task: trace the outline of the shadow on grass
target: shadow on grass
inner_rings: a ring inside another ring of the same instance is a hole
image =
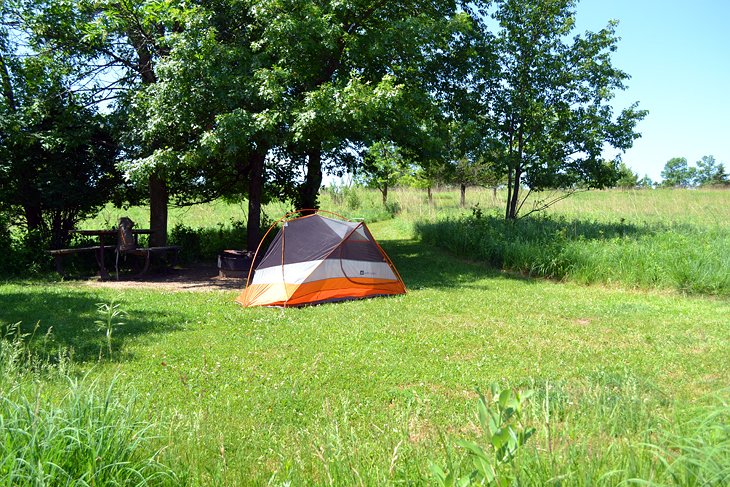
[[[7,291],[0,297],[0,322],[3,326],[3,334],[7,325],[21,322],[22,333],[34,333],[30,346],[33,350],[42,354],[55,354],[59,347],[72,351],[74,361],[81,362],[98,360],[100,348],[106,357],[105,330],[99,330],[95,321],[101,319],[97,309],[97,303],[108,302],[108,298],[99,296],[94,293],[51,287],[29,286],[27,290]],[[128,316],[114,320],[125,323],[114,329],[113,340],[114,359],[130,356],[124,349],[124,342],[132,338],[143,334],[168,332],[180,328],[175,324],[184,321],[178,315],[167,312],[163,313],[146,310],[142,311],[125,298],[119,301],[122,309],[129,312]],[[51,328],[50,339],[44,338]],[[37,323],[39,328],[34,331]]]
[[[393,262],[404,281],[407,289],[438,288],[460,288],[473,287],[473,283],[486,278],[497,279],[513,279],[528,283],[534,282],[534,279],[514,274],[506,273],[478,262],[472,262],[450,254],[446,251],[416,240],[381,240],[379,242]]]

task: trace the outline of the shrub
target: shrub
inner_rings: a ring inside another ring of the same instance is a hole
[[[51,267],[51,257],[46,251],[49,247],[49,240],[38,230],[30,232],[11,226],[9,218],[0,212],[0,276],[30,276],[46,273]]]
[[[246,228],[244,222],[232,220],[229,225],[220,224],[213,228],[193,228],[179,223],[172,229],[169,243],[182,246],[180,257],[183,262],[190,262],[215,259],[222,250],[229,249],[243,249],[246,245]]]
[[[8,219],[1,211],[0,214],[0,275],[6,274],[10,274],[14,266],[12,252],[12,236],[10,231],[10,227]]]
[[[357,210],[361,208],[362,204],[362,200],[360,196],[357,188],[353,187],[342,187],[342,195],[345,199],[346,205],[349,210]]]

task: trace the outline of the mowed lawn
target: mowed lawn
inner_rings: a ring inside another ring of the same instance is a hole
[[[411,240],[408,224],[396,219],[372,224],[371,229],[398,268],[409,290],[407,295],[295,309],[243,309],[234,302],[235,292],[182,292],[98,289],[77,283],[0,283],[0,323],[22,322],[29,331],[39,321],[38,337],[52,326],[54,345],[72,348],[79,376],[86,372],[105,381],[119,375],[118,382],[135,390],[147,417],[155,423],[156,445],[165,447],[160,459],[187,473],[189,483],[228,485],[271,484],[378,484],[404,481],[418,484],[430,481],[429,460],[441,465],[464,452],[453,446],[457,438],[477,438],[476,389],[486,390],[491,382],[536,390],[527,421],[538,429],[529,446],[527,464],[546,469],[542,479],[563,478],[581,484],[580,478],[597,480],[612,469],[610,456],[656,436],[668,424],[690,418],[697,407],[713,403],[716,396],[727,397],[730,366],[730,301],[716,298],[689,297],[673,292],[640,291],[530,279],[497,271]],[[96,329],[96,303],[117,300],[129,315],[114,336],[115,359],[97,361],[105,337]]]

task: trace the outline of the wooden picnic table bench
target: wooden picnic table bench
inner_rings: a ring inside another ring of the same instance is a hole
[[[177,260],[177,255],[182,248],[178,246],[152,247],[136,247],[136,241],[133,248],[122,248],[118,243],[114,245],[105,245],[105,237],[118,237],[119,230],[95,229],[93,230],[72,230],[71,232],[79,235],[90,236],[95,236],[99,238],[100,245],[94,246],[52,250],[48,252],[54,256],[56,264],[56,270],[63,275],[63,265],[62,260],[63,256],[71,254],[93,251],[99,266],[99,275],[101,279],[109,279],[110,276],[105,263],[105,250],[115,250],[118,258],[120,254],[124,255],[129,254],[141,256],[145,258],[144,266],[142,270],[138,275],[143,275],[148,271],[150,263],[150,255],[154,253],[163,253],[174,252],[174,259]],[[146,229],[133,229],[131,231],[135,238],[139,235],[149,235],[153,231]]]
[[[62,275],[64,274],[63,261],[63,256],[79,253],[94,252],[98,265],[103,268],[103,250],[108,249],[113,250],[117,247],[114,245],[98,245],[96,246],[80,247],[74,248],[56,249],[48,251],[49,254],[54,257],[56,271]]]

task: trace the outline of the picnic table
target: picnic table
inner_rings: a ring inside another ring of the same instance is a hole
[[[138,247],[137,235],[148,235],[154,232],[149,229],[133,229],[134,222],[127,217],[120,217],[118,229],[97,229],[71,230],[70,232],[78,235],[98,237],[99,241],[98,246],[52,250],[48,252],[56,258],[56,270],[63,275],[62,259],[64,255],[89,251],[93,251],[99,266],[99,275],[102,280],[109,279],[110,276],[105,264],[105,250],[115,250],[116,259],[115,266],[118,279],[119,267],[119,257],[129,255],[144,257],[144,268],[136,275],[140,276],[146,273],[150,266],[152,254],[164,254],[173,253],[173,266],[176,262],[181,246]],[[105,241],[106,237],[115,237],[115,245],[107,245]]]
[[[118,237],[119,232],[115,229],[111,230],[107,229],[94,229],[90,230],[71,230],[71,233],[86,236],[97,236],[99,240],[99,248],[97,261],[100,267],[99,275],[101,279],[109,279],[110,277],[105,265],[104,254],[105,247],[106,248],[116,249],[116,245],[110,246],[105,246],[105,237]],[[132,232],[135,236],[140,235],[149,235],[153,232],[149,229],[132,229]]]

